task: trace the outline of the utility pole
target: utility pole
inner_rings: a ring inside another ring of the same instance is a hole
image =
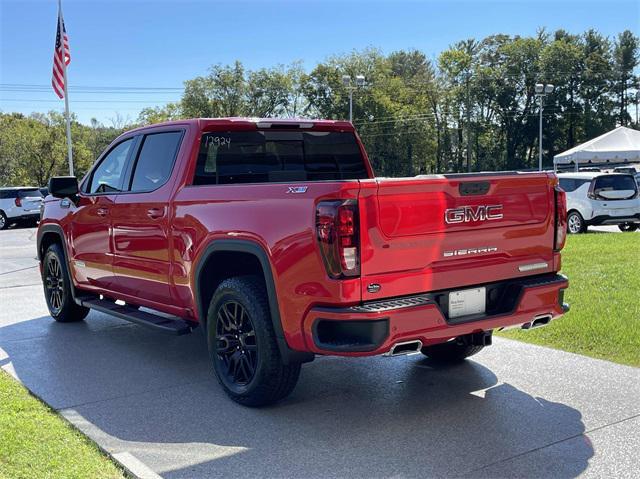
[[[543,95],[538,95],[539,103],[539,166],[538,171],[542,171],[542,145],[543,139],[542,141],[543,127]]]
[[[542,171],[543,155],[542,151],[543,141],[543,100],[546,95],[552,93],[554,90],[554,85],[548,84],[537,83],[535,86],[535,94],[539,101],[539,160],[538,171]]]
[[[344,85],[347,89],[349,93],[349,122],[353,122],[353,92],[358,88],[364,87],[365,83],[365,79],[364,75],[356,75],[355,80],[355,85],[352,84],[351,77],[350,75],[343,75],[342,80]]]
[[[471,173],[471,136],[470,113],[470,95],[469,90],[470,72],[471,71],[467,70],[466,81],[466,111],[467,139],[466,137],[467,149],[466,153],[467,159],[467,171]]]

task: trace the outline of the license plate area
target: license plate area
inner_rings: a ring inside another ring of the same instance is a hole
[[[612,216],[631,216],[635,213],[633,209],[631,208],[621,208],[617,209],[610,209],[608,213]]]
[[[486,287],[478,287],[469,289],[455,291],[451,291],[448,296],[448,315],[450,319],[460,318],[466,316],[484,314],[486,310]]]

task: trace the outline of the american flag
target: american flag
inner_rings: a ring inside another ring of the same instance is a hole
[[[64,98],[65,84],[63,69],[65,68],[63,65],[63,57],[66,65],[69,65],[70,61],[70,55],[68,39],[63,21],[61,21],[59,12],[58,19],[58,23],[53,61],[52,84],[53,89],[59,98]],[[61,39],[60,25],[62,24],[63,35]]]

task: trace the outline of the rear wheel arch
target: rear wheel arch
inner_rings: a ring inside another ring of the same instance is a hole
[[[193,282],[198,318],[205,325],[209,304],[218,285],[226,279],[239,276],[253,275],[257,276],[263,280],[268,299],[270,315],[280,352],[285,363],[290,361],[301,362],[310,361],[314,356],[310,353],[299,353],[289,349],[283,331],[278,300],[272,268],[267,253],[262,246],[251,240],[224,240],[214,240],[206,246],[196,265]]]

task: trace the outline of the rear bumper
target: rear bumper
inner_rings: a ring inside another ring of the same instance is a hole
[[[640,212],[639,214],[634,215],[619,217],[620,216],[600,215],[596,216],[588,220],[585,220],[585,222],[588,226],[603,225],[611,224],[634,223],[640,223]]]
[[[489,289],[499,287],[501,299],[493,307],[493,313],[451,320],[447,317],[445,305],[448,291],[438,292],[372,302],[346,308],[328,308],[320,307],[310,310],[303,322],[304,337],[310,351],[319,354],[358,356],[378,355],[389,351],[395,343],[420,339],[424,345],[440,343],[459,336],[482,331],[520,326],[531,322],[534,318],[549,315],[554,320],[569,310],[564,301],[564,290],[569,287],[567,278],[556,273],[532,277],[485,285]]]

